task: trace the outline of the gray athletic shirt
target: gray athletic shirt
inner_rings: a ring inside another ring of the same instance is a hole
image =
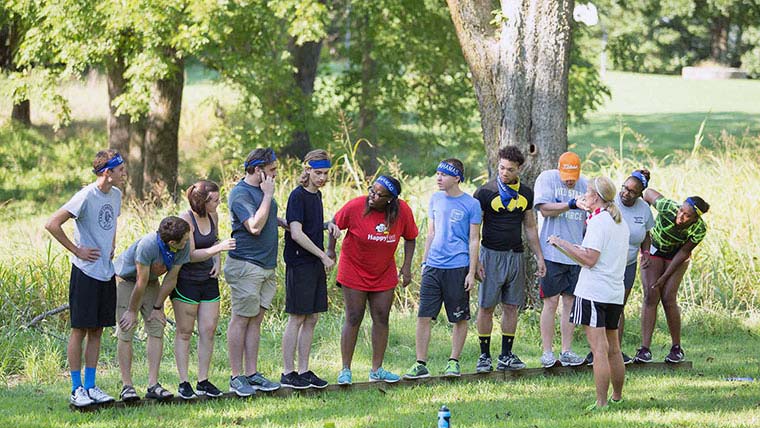
[[[580,209],[573,209],[553,217],[544,217],[540,215],[539,205],[546,203],[553,203],[557,202],[566,203],[571,199],[576,199],[584,195],[587,189],[587,180],[582,175],[571,190],[564,184],[560,178],[558,169],[543,171],[536,180],[534,191],[535,192],[534,207],[539,213],[539,218],[541,222],[539,239],[544,258],[552,262],[570,265],[577,265],[577,263],[546,242],[549,236],[555,235],[574,244],[581,244],[585,228],[586,212]]]
[[[100,249],[100,258],[94,262],[83,260],[71,254],[70,258],[72,263],[88,276],[100,281],[108,281],[114,276],[114,267],[111,257],[116,230],[117,218],[120,214],[122,194],[118,188],[112,186],[108,193],[104,193],[97,187],[96,183],[92,183],[75,194],[62,208],[69,212],[75,219],[74,243],[78,246]]]
[[[649,206],[643,199],[637,198],[633,206],[627,208],[621,201],[618,193],[615,198],[615,202],[629,228],[630,235],[629,240],[629,246],[627,256],[627,266],[637,261],[637,257],[640,246],[644,239],[647,231],[651,230],[654,226],[654,219]]]
[[[132,282],[136,281],[136,262],[144,265],[151,266],[149,279],[150,281],[157,280],[159,275],[156,275],[153,271],[153,265],[160,266],[165,266],[157,242],[157,232],[150,232],[134,243],[124,252],[117,258],[114,264],[116,273],[119,277]],[[180,266],[190,261],[190,246],[188,242],[185,247],[176,253],[174,261],[174,266]]]

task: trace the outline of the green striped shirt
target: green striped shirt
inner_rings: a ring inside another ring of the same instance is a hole
[[[694,223],[687,228],[683,229],[676,227],[676,217],[681,204],[673,200],[662,197],[655,202],[654,206],[658,213],[654,227],[651,231],[651,236],[653,244],[658,250],[668,254],[672,254],[676,252],[688,241],[698,244],[703,240],[706,234],[707,228],[705,223],[701,217]]]

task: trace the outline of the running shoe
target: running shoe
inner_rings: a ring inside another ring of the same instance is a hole
[[[459,361],[449,359],[445,368],[443,376],[448,377],[457,377],[461,376],[461,372],[460,365]]]
[[[476,368],[476,373],[487,373],[492,371],[493,369],[491,357],[487,353],[483,353],[479,356]]]
[[[585,363],[585,359],[579,356],[572,351],[565,351],[560,354],[559,362],[564,366],[568,366],[572,367],[579,366]]]
[[[626,354],[624,353],[622,353],[622,357],[624,364],[624,365],[628,365],[632,363],[633,361],[633,359]]]
[[[651,351],[646,347],[641,346],[638,350],[633,360],[634,363],[651,363],[653,360]]]
[[[231,377],[230,382],[230,391],[241,397],[247,397],[255,394],[255,389],[250,385],[246,376],[240,375],[235,377]]]
[[[183,399],[188,400],[192,399],[197,398],[197,396],[190,383],[186,381],[179,384],[178,389],[178,395]]]
[[[310,387],[310,383],[306,380],[301,377],[295,370],[291,372],[286,374],[282,374],[280,381],[281,386],[298,390],[307,389]]]
[[[246,376],[249,384],[256,390],[265,391],[265,392],[274,391],[280,388],[281,386],[280,384],[269,380],[260,373],[258,371],[252,375]]]
[[[208,397],[221,397],[224,393],[220,390],[207,379],[206,380],[200,381],[196,384],[196,391],[197,395],[203,396],[204,395]]]
[[[337,380],[338,385],[348,385],[352,384],[352,373],[350,369],[348,368],[343,368],[339,373]]]
[[[388,383],[394,383],[400,381],[400,376],[391,372],[387,371],[384,368],[380,367],[376,370],[370,370],[369,377],[369,382],[380,382],[380,381]]]
[[[556,363],[557,361],[552,351],[548,351],[543,353],[540,361],[542,366],[545,368],[549,368],[553,367]]]
[[[416,379],[429,377],[430,375],[429,371],[425,365],[419,363],[415,363],[407,372],[403,377],[406,379]]]
[[[86,394],[93,400],[95,404],[100,404],[107,403],[115,401],[115,399],[101,390],[99,387],[95,386],[88,389]]]
[[[500,355],[497,360],[497,365],[496,369],[499,371],[515,370],[519,370],[525,368],[526,364],[519,359],[514,353],[510,352],[505,355]]]
[[[308,382],[310,386],[316,388],[320,389],[324,388],[328,386],[328,382],[323,379],[319,377],[310,370],[304,373],[298,375]]]
[[[77,407],[83,407],[91,405],[95,403],[93,399],[89,397],[83,386],[79,386],[72,392],[69,400],[71,404]]]
[[[665,362],[677,364],[682,362],[685,360],[685,356],[684,352],[680,346],[681,345],[673,345],[670,350],[669,354],[665,357]]]

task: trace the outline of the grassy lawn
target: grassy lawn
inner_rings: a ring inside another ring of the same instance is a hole
[[[594,147],[609,147],[618,151],[620,122],[646,139],[640,142],[631,134],[626,135],[624,152],[628,153],[640,144],[650,150],[655,157],[661,158],[671,154],[676,150],[690,150],[694,143],[694,137],[702,121],[707,118],[704,132],[706,145],[723,130],[736,135],[741,135],[748,131],[752,134],[760,133],[760,104],[756,100],[760,99],[760,81],[746,80],[727,80],[705,81],[684,80],[677,76],[647,75],[630,73],[608,72],[606,79],[612,93],[611,99],[597,112],[589,116],[589,124],[571,128],[568,136],[570,145],[585,155]]]

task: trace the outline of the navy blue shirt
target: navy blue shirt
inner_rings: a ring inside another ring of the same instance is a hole
[[[274,269],[276,265],[278,249],[277,213],[278,209],[276,201],[272,199],[268,217],[259,235],[254,235],[249,232],[244,225],[247,220],[255,215],[263,200],[264,194],[260,187],[252,186],[241,180],[230,192],[228,202],[232,227],[232,236],[236,241],[236,248],[229,252],[229,257],[250,262],[266,269]]]
[[[311,193],[302,186],[298,186],[291,193],[288,200],[286,212],[286,220],[289,225],[295,221],[301,223],[303,232],[319,249],[324,250],[324,231],[323,226],[324,218],[321,192]],[[293,266],[321,261],[318,257],[303,248],[293,240],[290,231],[285,231],[285,245],[283,256],[286,264]]]

